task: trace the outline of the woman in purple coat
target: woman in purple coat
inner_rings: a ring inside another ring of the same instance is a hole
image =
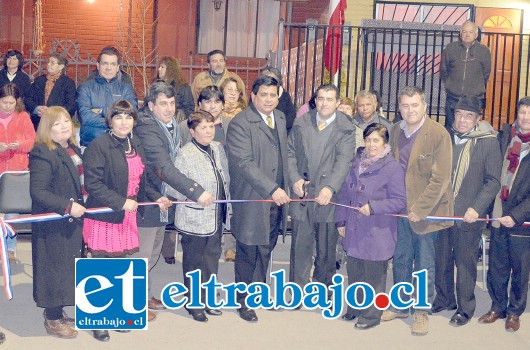
[[[388,261],[393,255],[396,246],[397,226],[397,218],[383,214],[399,213],[406,206],[405,175],[404,169],[396,162],[390,153],[391,149],[388,143],[389,136],[387,128],[377,123],[371,123],[363,133],[365,148],[359,148],[351,168],[339,193],[339,203],[356,207],[359,209],[351,209],[338,206],[336,210],[336,224],[339,233],[343,238],[343,245],[347,255],[347,271],[349,284],[364,282],[370,284],[374,289],[376,294],[385,292],[386,284]],[[348,322],[357,318],[356,329],[367,329],[379,325],[382,312],[373,305],[366,309],[359,310],[348,307],[348,312],[341,317]],[[359,294],[357,300],[363,300]]]

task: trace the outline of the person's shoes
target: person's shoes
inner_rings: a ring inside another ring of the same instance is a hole
[[[355,319],[356,317],[355,315],[348,313],[344,313],[346,314],[343,314],[341,318],[346,321],[351,321]]]
[[[164,258],[166,263],[172,265],[170,264],[175,264],[176,262],[176,261],[175,257],[166,257]]]
[[[505,323],[505,330],[508,332],[516,332],[520,327],[520,320],[518,316],[516,316],[510,315],[512,316],[508,316]]]
[[[44,324],[45,328],[48,334],[59,338],[68,339],[72,339],[77,337],[78,332],[69,325],[63,322],[62,319],[56,320],[51,320],[45,319]]]
[[[10,264],[16,264],[20,263],[20,260],[17,259],[14,251],[8,251],[8,257]]]
[[[208,319],[206,315],[204,310],[188,310],[188,312],[192,317],[195,321],[202,322],[208,322]]]
[[[156,318],[157,317],[155,313],[151,311],[148,310],[147,314],[147,318],[148,322],[154,321]]]
[[[214,309],[206,308],[205,310],[206,314],[213,316],[220,316],[222,315],[222,311],[218,309]]]
[[[75,319],[68,316],[68,314],[63,309],[62,317],[63,315],[62,321],[69,325],[73,327],[75,324]]]
[[[469,322],[470,319],[464,315],[458,312],[451,317],[449,324],[453,326],[458,327],[465,325]]]
[[[378,325],[378,323],[374,324],[370,324],[357,322],[354,326],[355,329],[362,330],[367,330],[374,327]]]
[[[233,249],[227,249],[225,253],[225,262],[234,262],[235,260],[236,255],[236,251]]]
[[[489,311],[478,319],[478,323],[483,324],[489,324],[494,322],[499,319],[503,319],[506,317],[505,316],[495,312],[491,310]]]
[[[258,320],[258,318],[254,310],[246,308],[242,308],[238,309],[239,316],[244,320],[248,322],[257,322]]]
[[[156,311],[165,310],[166,308],[162,302],[158,299],[154,297],[151,297],[148,301],[148,308],[152,310],[158,310]]]
[[[6,337],[4,333],[2,332],[0,332],[0,345],[4,343],[6,341]]]
[[[93,335],[96,340],[103,342],[107,342],[110,340],[110,336],[108,331],[106,330],[93,330]]]
[[[456,310],[457,308],[456,306],[446,307],[448,308],[441,306],[437,305],[433,305],[433,308],[432,306],[431,311],[433,314],[438,313],[445,310],[450,311]]]
[[[66,312],[63,310],[62,314],[63,318],[60,320],[64,323],[72,327],[75,325],[75,319],[72,318],[68,316]],[[44,309],[43,314],[45,320],[47,320],[46,309]]]
[[[420,336],[425,335],[427,334],[429,330],[429,326],[428,313],[424,311],[416,311],[414,314],[414,320],[412,325],[411,334],[416,336]]]
[[[382,315],[381,317],[381,321],[388,321],[392,320],[396,318],[406,318],[408,317],[408,313],[399,313],[388,310],[385,310]]]

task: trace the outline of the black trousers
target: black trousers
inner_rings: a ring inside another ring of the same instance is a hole
[[[272,202],[270,209],[270,221],[269,244],[263,245],[246,245],[237,240],[236,245],[236,255],[234,267],[235,273],[235,282],[245,282],[247,285],[253,282],[266,282],[267,272],[272,251],[276,244],[281,221],[282,208]],[[238,293],[237,300],[243,307],[246,307],[245,300],[247,293]]]
[[[476,306],[476,301],[474,292],[477,278],[477,268],[479,244],[481,237],[481,229],[469,231],[455,225],[442,231],[435,243],[435,285],[436,295],[433,304],[436,306],[446,308],[453,308],[457,305],[457,311],[469,318],[473,316]],[[457,270],[456,279],[456,299],[455,296],[455,284],[454,271],[455,265]]]
[[[380,261],[373,261],[355,258],[347,255],[347,267],[348,281],[349,285],[359,282],[364,282],[369,284],[374,288],[376,295],[379,293],[384,293],[386,289],[386,284],[388,264],[388,260]],[[379,324],[383,311],[378,309],[373,305],[363,310],[358,310],[348,306],[347,313],[358,317],[358,323],[367,324],[371,326]],[[363,298],[361,290],[358,290],[357,296],[357,300],[362,301]]]
[[[183,254],[183,260],[182,264],[185,286],[190,290],[190,279],[186,277],[186,273],[197,269],[201,270],[201,282],[204,283],[208,281],[211,275],[218,273],[219,260],[221,253],[221,243],[222,227],[218,226],[216,233],[210,236],[196,236],[183,233],[181,241]],[[201,301],[205,303],[206,297],[204,291],[202,291],[201,297]],[[186,294],[189,298],[189,293]]]
[[[489,265],[488,269],[487,282],[489,294],[492,300],[491,310],[503,315],[512,316],[519,316],[525,311],[527,299],[530,268],[530,237],[510,236],[505,228],[501,227],[502,228],[492,231],[489,254]],[[508,297],[508,284],[511,275],[511,289]]]
[[[302,221],[298,220],[293,220],[293,227],[290,258],[290,281],[296,283],[302,287],[310,282],[310,274],[313,261],[313,252],[316,252],[315,256],[313,276],[313,282],[319,282],[328,286],[332,284],[332,278],[336,271],[336,248],[338,237],[338,232],[334,223],[314,223],[309,217]]]

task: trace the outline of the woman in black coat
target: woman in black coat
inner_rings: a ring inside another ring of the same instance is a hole
[[[81,152],[76,143],[73,132],[73,123],[67,111],[61,107],[50,107],[43,115],[37,133],[35,146],[29,156],[30,180],[30,192],[32,200],[32,213],[36,214],[53,212],[62,215],[71,214],[63,219],[32,224],[33,294],[37,306],[44,308],[45,327],[48,334],[62,338],[75,338],[78,332],[73,328],[74,320],[64,312],[63,307],[75,303],[75,258],[81,258],[82,240],[82,222],[81,218],[85,211],[83,193]]]
[[[0,72],[0,87],[1,87],[9,83],[13,83],[17,85],[27,110],[28,110],[26,105],[31,104],[30,99],[31,80],[29,76],[21,70],[25,61],[22,53],[16,50],[9,50],[4,58],[3,63],[4,68]]]
[[[76,86],[74,81],[65,74],[68,61],[61,53],[53,52],[50,56],[47,66],[47,74],[37,77],[31,87],[30,94],[26,108],[31,115],[32,121],[36,129],[43,114],[49,106],[61,106],[65,108],[72,117],[76,111]]]

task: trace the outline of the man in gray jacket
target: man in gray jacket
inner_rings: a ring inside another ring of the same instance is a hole
[[[332,285],[332,278],[335,272],[335,250],[338,234],[335,224],[335,206],[329,205],[340,188],[351,166],[355,148],[355,130],[348,116],[336,110],[340,103],[338,88],[332,85],[322,85],[316,89],[316,108],[296,120],[289,136],[288,148],[289,170],[289,179],[295,194],[294,198],[302,197],[315,198],[315,203],[296,202],[291,204],[291,215],[293,222],[293,231],[290,261],[290,280],[303,287],[310,282],[313,250],[316,244],[315,268],[313,275],[313,282],[319,282],[328,285]]]
[[[446,100],[445,111],[446,115],[445,126],[450,129],[454,122],[454,107],[461,97],[466,96],[473,96],[481,99],[481,108],[485,108],[485,97],[486,87],[491,71],[491,54],[489,48],[476,40],[478,36],[478,27],[472,21],[465,21],[461,28],[460,37],[458,41],[448,44],[442,53],[441,64],[441,78],[444,84],[446,92]]]
[[[377,109],[377,99],[375,95],[368,90],[361,90],[356,94],[355,99],[356,114],[353,117],[353,124],[359,127],[364,131],[369,124],[374,123],[379,123],[385,126],[390,133],[391,124],[389,120],[379,115]]]

